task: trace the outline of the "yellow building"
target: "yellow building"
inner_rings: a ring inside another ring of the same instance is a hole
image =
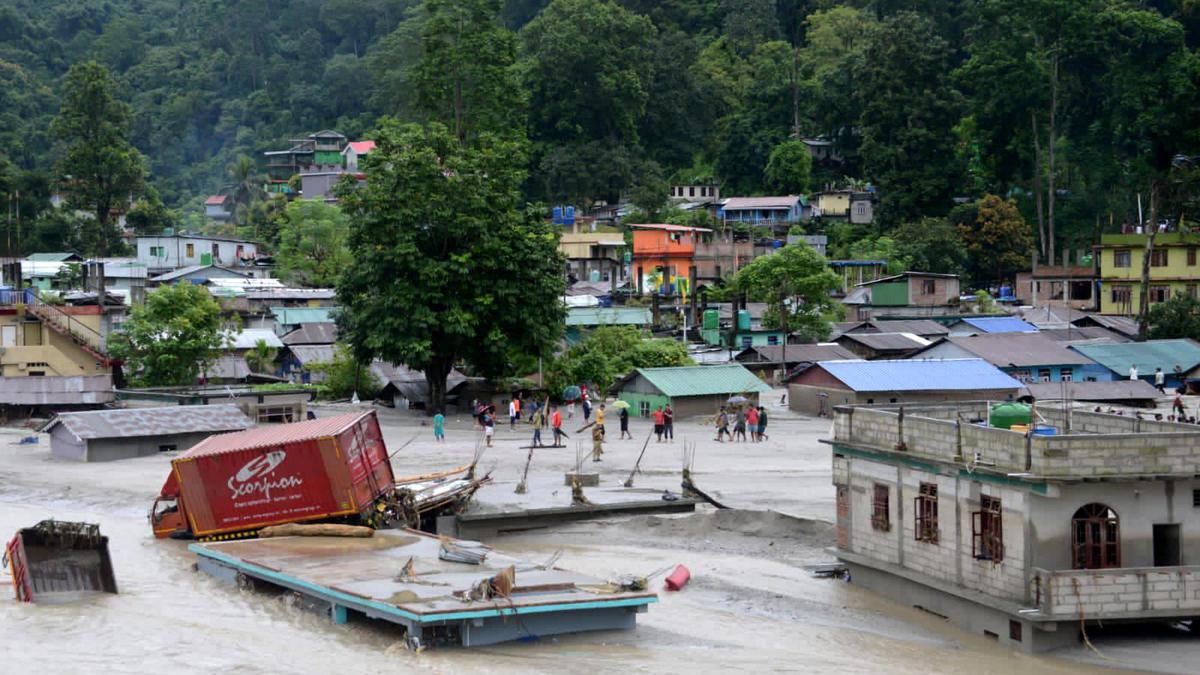
[[[0,377],[57,376],[86,376],[109,374],[110,368],[101,331],[102,314],[99,307],[77,307],[36,304],[6,304],[0,307]]]
[[[1147,234],[1112,234],[1102,236],[1099,249],[1100,261],[1100,310],[1102,314],[1117,315],[1133,315],[1138,313],[1141,300],[1141,277]],[[1200,247],[1200,233],[1180,232],[1165,232],[1157,234],[1150,261],[1148,290],[1150,304],[1162,302],[1181,292],[1196,297],[1200,278],[1200,263],[1197,258]]]
[[[570,275],[578,280],[620,284],[626,281],[627,275],[625,255],[627,248],[622,232],[611,229],[593,231],[582,229],[578,223],[570,230],[562,232],[559,241],[559,250],[567,257]]]

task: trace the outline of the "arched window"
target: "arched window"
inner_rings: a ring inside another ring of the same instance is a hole
[[[1119,519],[1115,511],[1103,504],[1091,503],[1082,507],[1074,514],[1072,524],[1072,563],[1074,569],[1096,569],[1120,567]]]

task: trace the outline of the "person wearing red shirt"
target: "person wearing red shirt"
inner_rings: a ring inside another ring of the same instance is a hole
[[[662,442],[663,437],[665,415],[661,405],[653,412],[654,422],[654,431],[657,437],[657,442]]]
[[[552,408],[551,423],[554,435],[554,445],[557,446],[561,445],[562,429],[561,431],[562,416],[556,405]]]
[[[752,442],[758,442],[760,438],[758,433],[759,415],[757,408],[752,406],[749,409],[747,413],[747,421],[748,429],[750,433]]]

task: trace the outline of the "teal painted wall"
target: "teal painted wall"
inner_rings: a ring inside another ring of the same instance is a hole
[[[623,400],[630,404],[630,416],[643,416],[641,405],[645,401],[648,405],[648,410],[652,413],[659,405],[664,407],[670,403],[669,397],[659,394],[648,394],[622,390],[618,396],[618,400]],[[609,415],[615,417],[614,412]]]

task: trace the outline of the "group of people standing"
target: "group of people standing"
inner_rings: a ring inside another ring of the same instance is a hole
[[[653,413],[654,425],[654,431],[657,437],[657,442],[663,442],[664,440],[673,441],[673,432],[674,412],[669,403],[665,408],[662,406],[658,406]]]
[[[770,439],[765,432],[767,425],[767,410],[762,406],[736,407],[733,413],[734,427],[732,433],[729,428],[731,416],[729,410],[726,406],[722,406],[714,421],[717,431],[716,440],[723,443],[726,435],[731,442],[738,440],[746,442],[748,431],[751,442],[759,442]]]

